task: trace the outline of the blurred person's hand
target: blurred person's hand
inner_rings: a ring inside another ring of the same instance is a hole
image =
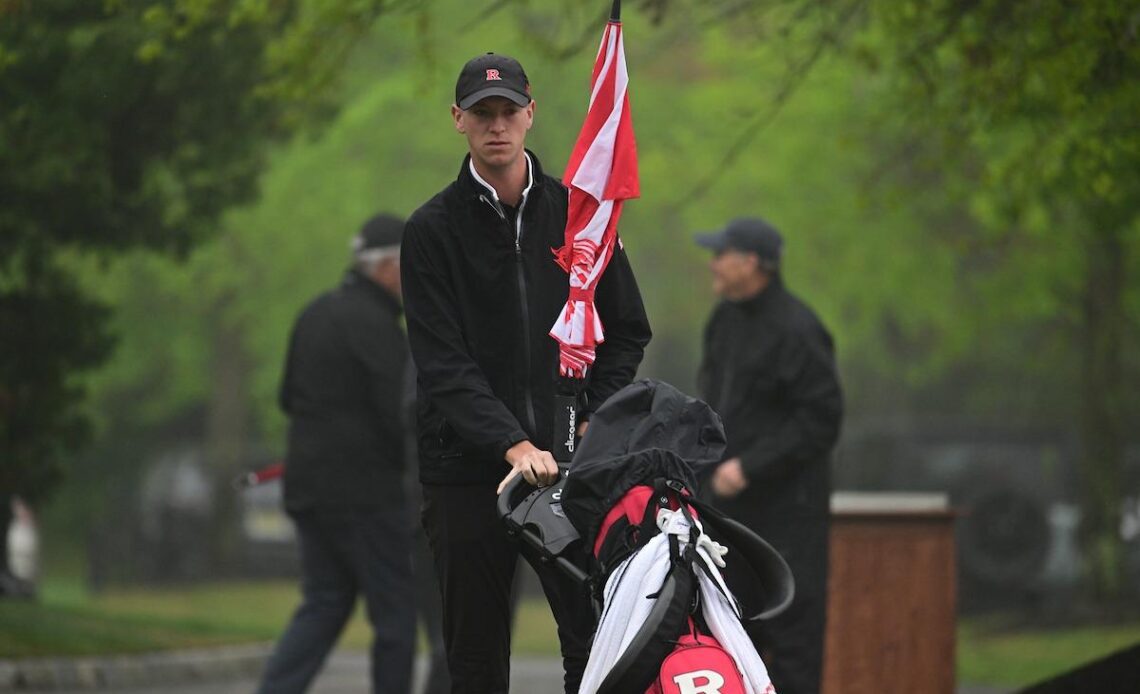
[[[557,464],[550,452],[538,449],[529,440],[517,443],[506,452],[505,459],[512,466],[511,470],[499,484],[497,490],[497,494],[502,492],[509,482],[515,477],[521,474],[525,481],[535,486],[544,486],[554,483],[558,478],[559,472]]]
[[[585,420],[580,422],[577,426],[577,436],[580,438],[585,435],[586,432],[589,425],[589,420]]]
[[[739,458],[732,458],[723,462],[716,468],[712,480],[712,489],[716,495],[725,498],[731,498],[736,496],[748,486],[748,481],[745,475]]]

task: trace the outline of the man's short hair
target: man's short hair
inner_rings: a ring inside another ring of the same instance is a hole
[[[390,257],[398,257],[405,223],[403,219],[387,213],[380,213],[367,220],[350,242],[354,264],[359,267],[371,265]]]

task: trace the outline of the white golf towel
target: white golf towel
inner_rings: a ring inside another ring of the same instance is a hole
[[[682,547],[689,543],[690,522],[681,511],[658,510],[656,521],[662,531],[615,569],[606,583],[602,618],[598,627],[578,694],[595,694],[608,673],[636,635],[653,607],[654,599],[647,597],[661,590],[670,565],[668,535],[675,535]],[[739,608],[732,599],[719,570],[725,563],[723,558],[728,550],[706,536],[698,520],[697,554],[710,572],[696,570],[703,615],[712,635],[733,658],[744,678],[748,694],[774,694],[775,690],[763,662],[741,624]]]

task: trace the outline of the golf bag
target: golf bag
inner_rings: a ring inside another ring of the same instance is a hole
[[[580,694],[627,694],[645,692],[730,693],[734,678],[745,694],[774,693],[764,665],[743,628],[742,620],[766,619],[783,611],[791,603],[794,587],[790,570],[780,555],[753,532],[697,498],[698,481],[721,461],[726,439],[719,417],[705,404],[657,381],[639,381],[614,394],[595,414],[569,468],[555,485],[538,489],[516,482],[500,495],[499,510],[507,526],[591,590],[599,618]],[[727,668],[718,653],[729,655],[734,668]],[[739,599],[733,588],[742,590],[746,599]]]

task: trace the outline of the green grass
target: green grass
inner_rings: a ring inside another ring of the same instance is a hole
[[[9,658],[66,655],[91,655],[111,653],[129,653],[168,649],[211,646],[265,638],[262,634],[233,630],[204,619],[174,619],[118,615],[101,610],[54,606],[25,602],[0,601],[0,657]]]
[[[231,582],[182,587],[118,589],[92,596],[78,582],[48,581],[38,602],[0,601],[0,658],[121,653],[273,640],[279,636],[297,603],[299,591],[294,581]],[[964,620],[958,627],[958,678],[960,683],[1018,686],[1033,683],[1140,641],[1140,624],[1029,631],[997,626],[993,620]],[[529,655],[556,655],[559,649],[550,611],[541,598],[527,598],[519,605],[512,652]],[[357,611],[342,637],[341,646],[357,649],[367,648],[371,635],[362,611]]]
[[[37,602],[0,600],[0,658],[123,653],[257,641],[272,641],[281,634],[300,598],[295,581],[274,581],[215,583],[184,587],[119,589],[91,595],[74,581],[49,581],[42,587],[41,598]],[[513,651],[522,654],[557,654],[558,647],[553,620],[545,602],[540,599],[526,599],[518,606]],[[353,616],[341,638],[341,646],[362,649],[369,645],[370,631],[361,607]]]
[[[521,602],[516,616],[512,642],[512,652],[518,654],[555,656],[559,654],[559,646],[555,624],[548,605],[544,598],[532,598]]]
[[[285,585],[259,587],[253,584],[213,585],[182,589],[113,591],[95,596],[89,594],[77,583],[66,581],[44,584],[39,601],[0,601],[0,657],[23,657],[120,653],[205,646],[272,639],[276,635],[289,608],[285,603]]]
[[[1140,642],[1140,623],[1109,626],[1096,626],[1062,629],[1024,631],[990,630],[985,622],[965,621],[958,629],[958,658],[957,669],[959,682],[1016,686],[1032,684]]]

